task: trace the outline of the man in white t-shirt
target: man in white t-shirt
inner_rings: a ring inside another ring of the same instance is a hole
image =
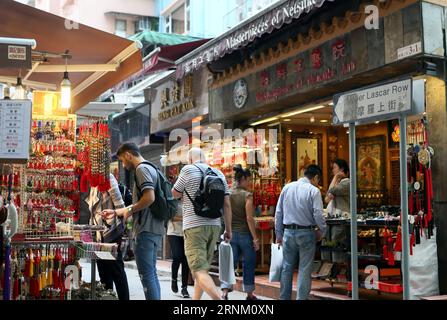
[[[200,148],[191,148],[188,154],[189,164],[182,169],[172,191],[175,198],[179,198],[183,197],[182,209],[183,215],[183,224],[185,247],[185,254],[187,258],[189,266],[195,278],[195,284],[193,300],[200,300],[204,290],[213,300],[219,300],[221,299],[214,282],[208,272],[213,258],[216,244],[219,238],[221,227],[221,218],[212,219],[196,215],[194,210],[194,206],[190,198],[194,196],[199,189],[203,175],[202,171],[205,171],[208,167],[204,153]],[[230,193],[225,177],[219,170],[215,169],[218,175],[223,181],[225,189],[224,208],[224,221],[226,227],[224,237],[226,241],[231,241],[231,207],[229,195]]]

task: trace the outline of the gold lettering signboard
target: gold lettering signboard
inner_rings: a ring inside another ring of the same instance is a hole
[[[210,71],[202,70],[177,81],[175,78],[175,74],[171,74],[159,82],[156,87],[150,89],[152,98],[151,103],[151,121],[150,126],[151,134],[170,131],[179,128],[187,128],[191,127],[191,120],[200,116],[208,114],[208,88],[207,83]]]
[[[193,76],[189,75],[180,83],[176,81],[172,81],[167,87],[160,89],[161,108],[161,112],[158,113],[158,121],[164,121],[169,119],[180,115],[194,108],[195,106],[194,100],[193,85]]]

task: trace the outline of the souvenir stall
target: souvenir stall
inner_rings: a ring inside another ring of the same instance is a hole
[[[3,204],[4,198],[17,206],[17,233],[12,237],[10,246],[2,258],[6,262],[2,278],[3,300],[68,299],[95,299],[98,295],[95,276],[95,259],[114,259],[117,253],[117,244],[94,243],[92,234],[103,231],[103,226],[73,225],[79,214],[79,190],[94,186],[103,191],[109,190],[110,139],[107,122],[95,120],[82,125],[76,134],[76,116],[68,114],[68,110],[59,109],[59,94],[52,92],[42,92],[34,91],[33,111],[31,124],[30,147],[29,159],[26,164],[2,165],[1,177],[2,211],[7,209]],[[79,259],[86,259],[92,262],[92,284],[81,283]]]
[[[114,253],[114,245],[89,244],[81,238],[73,225],[79,214],[79,186],[80,171],[77,165],[76,130],[76,118],[67,111],[75,112],[116,84],[142,68],[141,43],[127,40],[83,25],[75,32],[59,27],[65,25],[63,18],[18,2],[9,0],[0,2],[0,19],[4,26],[0,40],[0,81],[5,87],[0,104],[0,223],[2,231],[0,257],[0,289],[4,300],[19,299],[75,299],[80,295],[70,295],[70,289],[79,288],[80,273],[77,264],[80,257],[88,257],[97,252]],[[91,177],[106,186],[107,182],[100,177],[99,165],[92,161]],[[94,53],[89,49],[93,44],[97,46]],[[101,70],[101,81],[95,80]],[[113,64],[120,68],[109,68]]]

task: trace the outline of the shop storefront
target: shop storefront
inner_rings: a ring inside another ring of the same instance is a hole
[[[312,17],[312,23],[303,15],[300,19],[286,22],[279,30],[250,39],[233,50],[224,51],[217,57],[205,53],[211,50],[207,45],[181,60],[179,76],[193,68],[195,62],[204,60],[215,73],[210,89],[210,122],[219,122],[230,128],[277,129],[279,146],[277,152],[279,170],[265,178],[278,179],[282,185],[303,175],[303,168],[312,163],[320,165],[324,171],[320,189],[324,198],[333,178],[332,167],[335,159],[345,159],[349,164],[349,131],[346,127],[333,124],[336,105],[335,96],[346,92],[366,90],[364,99],[354,110],[359,120],[363,115],[374,114],[378,116],[371,124],[359,124],[356,131],[357,178],[358,250],[360,287],[365,286],[370,266],[378,267],[378,286],[371,289],[402,298],[400,210],[399,122],[379,114],[399,107],[402,92],[406,90],[411,97],[414,110],[407,123],[408,175],[411,255],[410,260],[411,298],[446,292],[446,281],[443,272],[446,268],[445,243],[445,187],[441,178],[447,169],[442,161],[446,125],[445,121],[444,44],[442,37],[442,24],[437,22],[444,13],[445,8],[428,2],[407,0],[376,2],[380,16],[377,29],[366,27],[365,3],[327,2],[309,12]],[[343,288],[345,294],[350,288],[350,269],[349,212],[338,212],[326,220],[331,230],[341,230],[340,225],[348,226],[346,232],[329,234],[319,248],[313,277]],[[293,1],[287,1],[242,26],[241,31],[282,11]],[[213,42],[228,42],[237,30]],[[407,87],[399,87],[398,80],[411,79]],[[266,212],[261,204],[260,215],[273,216],[272,211]],[[259,187],[268,194],[275,194],[267,185]],[[257,163],[256,172],[262,176],[263,172]],[[202,60],[202,54],[210,59]],[[272,234],[268,242],[275,240]],[[395,86],[387,84],[395,81]]]
[[[208,99],[207,82],[209,74],[204,68],[178,81],[176,80],[174,72],[168,73],[165,77],[154,83],[150,87],[146,89],[145,93],[148,97],[150,105],[150,120],[149,118],[151,136],[161,140],[163,144],[156,163],[163,167],[168,178],[173,184],[178,176],[182,167],[187,164],[186,157],[188,151],[193,141],[193,132],[201,132],[205,127],[208,122]],[[166,236],[163,242],[163,257],[171,258],[171,251]]]
[[[89,117],[80,125],[74,112],[80,109],[109,88],[141,68],[141,53],[138,44],[82,25],[76,31],[64,29],[65,19],[14,1],[2,1],[0,8],[3,35],[9,38],[1,38],[0,81],[9,87],[15,87],[14,96],[7,91],[0,102],[0,209],[1,215],[0,226],[0,289],[3,300],[51,300],[96,299],[95,267],[95,260],[116,260],[119,246],[115,243],[105,243],[96,237],[98,231],[104,231],[104,226],[87,222],[80,226],[81,194],[96,187],[99,193],[110,190],[111,157],[109,125],[106,117]],[[80,258],[92,261],[92,284],[81,282]],[[16,62],[24,59],[26,64]],[[108,63],[112,60],[115,68]],[[23,37],[32,37],[31,41]]]

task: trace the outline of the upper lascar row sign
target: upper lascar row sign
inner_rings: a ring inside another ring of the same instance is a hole
[[[397,81],[389,82],[383,84],[366,87],[359,90],[351,91],[334,96],[334,107],[333,122],[335,125],[347,123],[368,123],[380,120],[388,120],[398,118],[403,115],[408,115],[413,113],[413,80],[409,78]]]

